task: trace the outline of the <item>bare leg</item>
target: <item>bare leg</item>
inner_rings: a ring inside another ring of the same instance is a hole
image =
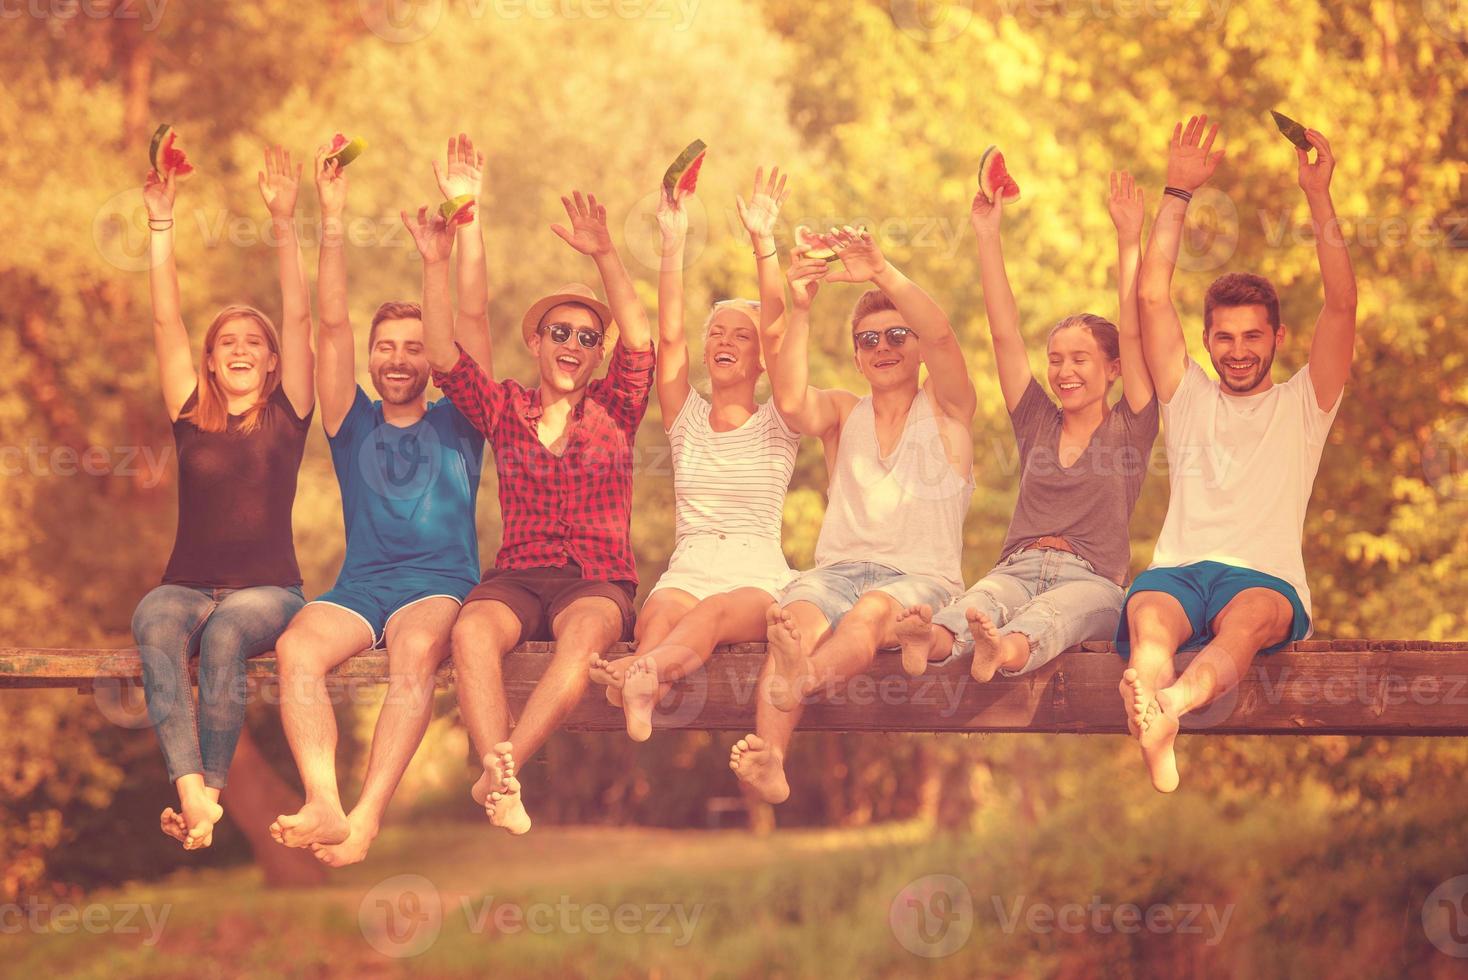
[[[479,600],[466,603],[451,630],[451,648],[456,676],[456,693],[461,715],[484,770],[471,789],[471,797],[483,807],[498,780],[492,771],[496,746],[508,738],[510,727],[509,709],[503,681],[502,662],[504,655],[519,642],[521,623],[509,607],[495,600]]]
[[[1137,736],[1148,709],[1153,703],[1158,690],[1171,684],[1176,678],[1174,662],[1177,649],[1192,635],[1192,627],[1179,601],[1165,592],[1143,591],[1131,596],[1123,612],[1128,618],[1128,630],[1131,648],[1128,665],[1119,688],[1130,731]]]
[[[1016,670],[1024,666],[1029,660],[1030,650],[1029,639],[1023,634],[1018,632],[1001,635],[992,620],[976,606],[970,606],[965,613],[974,645],[971,675],[975,681],[988,683],[1000,668]]]
[[[362,621],[343,609],[325,604],[307,604],[276,642],[283,726],[304,785],[305,803],[296,814],[279,816],[269,829],[275,841],[291,847],[341,843],[351,832],[339,796],[335,760],[338,735],[335,717],[325,678],[329,670],[372,644]]]
[[[312,849],[318,860],[337,868],[363,860],[380,827],[383,814],[426,731],[433,712],[435,671],[450,654],[450,633],[461,606],[450,597],[435,597],[416,602],[391,616],[385,630],[389,667],[388,687],[374,731],[362,794],[348,816],[350,834],[341,844],[316,844]]]
[[[606,659],[602,651],[594,652],[590,658],[590,676],[593,681],[605,686],[608,702],[616,706],[622,706],[622,691],[626,672],[636,658],[661,642],[681,619],[698,604],[696,598],[680,589],[659,589],[647,599],[637,619],[634,630],[635,649],[633,655],[612,660]]]

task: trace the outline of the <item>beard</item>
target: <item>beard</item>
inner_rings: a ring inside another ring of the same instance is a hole
[[[427,375],[401,365],[386,365],[371,374],[374,386],[384,402],[397,405],[413,402],[421,397],[427,386]],[[410,374],[409,380],[402,382],[388,381],[385,376],[389,372]]]
[[[1223,362],[1214,359],[1213,364],[1222,384],[1230,390],[1236,393],[1246,393],[1258,386],[1263,379],[1269,376],[1274,358],[1274,353],[1272,350],[1267,357],[1260,358],[1257,369],[1251,373],[1244,383],[1240,384],[1233,381],[1230,373]]]

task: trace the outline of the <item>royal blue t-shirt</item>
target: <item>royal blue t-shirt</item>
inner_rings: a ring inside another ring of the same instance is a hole
[[[338,586],[385,574],[442,577],[472,586],[480,579],[475,513],[485,443],[483,437],[446,398],[430,403],[424,416],[411,426],[401,427],[384,422],[381,401],[372,401],[359,385],[353,404],[335,435],[328,438],[342,497],[347,553],[337,581]]]

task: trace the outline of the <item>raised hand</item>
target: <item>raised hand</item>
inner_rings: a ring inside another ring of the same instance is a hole
[[[552,225],[552,231],[583,255],[595,256],[613,251],[612,241],[607,225],[605,206],[599,204],[593,194],[584,195],[579,191],[574,191],[572,199],[562,196],[561,200],[571,222],[571,231],[558,224]]]
[[[798,245],[790,251],[791,263],[786,275],[791,289],[793,308],[798,311],[808,312],[819,289],[821,281],[825,279],[829,271],[829,266],[824,260],[808,258]]]
[[[757,169],[751,196],[747,204],[741,195],[736,194],[736,205],[740,218],[752,240],[767,243],[773,241],[780,211],[790,192],[786,187],[787,175],[781,175],[777,167],[772,168],[767,180],[762,167]]]
[[[452,198],[471,193],[477,201],[481,197],[485,159],[483,152],[476,151],[470,138],[463,132],[456,137],[451,137],[448,142],[445,166],[441,168],[437,160],[433,161],[432,167],[440,189],[446,198]]]
[[[991,201],[980,188],[976,193],[972,202],[970,217],[973,229],[977,237],[995,237],[999,235],[1002,216],[1002,198]]]
[[[161,179],[155,170],[149,170],[143,186],[143,196],[146,210],[150,219],[164,220],[173,217],[176,187],[174,170],[170,169]]]
[[[1316,149],[1316,160],[1311,164],[1308,151],[1296,148],[1299,165],[1298,178],[1299,184],[1308,196],[1327,194],[1333,172],[1335,161],[1328,141],[1318,130],[1306,129],[1306,140]]]
[[[1191,116],[1185,128],[1182,123],[1176,124],[1170,146],[1166,175],[1166,185],[1190,192],[1195,191],[1210,179],[1224,154],[1223,150],[1211,151],[1220,127],[1215,123],[1211,129],[1207,129],[1208,116]]]
[[[827,244],[834,248],[843,268],[831,272],[826,276],[827,281],[858,283],[871,281],[887,270],[887,262],[869,231],[846,226],[822,237]]]
[[[664,245],[679,245],[685,240],[688,228],[688,216],[683,204],[686,193],[671,193],[664,187],[660,193],[656,217]]]
[[[1110,176],[1110,193],[1108,199],[1108,210],[1119,235],[1129,240],[1140,240],[1144,217],[1144,194],[1128,171],[1111,171]]]
[[[423,259],[426,264],[445,261],[450,257],[455,239],[455,230],[453,226],[448,225],[443,217],[436,209],[431,211],[428,207],[420,207],[415,218],[411,218],[405,210],[400,212],[401,218],[414,240]]]
[[[344,172],[337,161],[324,159],[331,151],[330,145],[322,145],[317,150],[315,164],[315,180],[323,216],[339,216],[344,210],[348,185]]]
[[[261,195],[271,215],[278,218],[290,218],[294,213],[302,167],[298,164],[293,165],[290,152],[277,145],[264,150],[265,170],[258,172],[258,184]]]

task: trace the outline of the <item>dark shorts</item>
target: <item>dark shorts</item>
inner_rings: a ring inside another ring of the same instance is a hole
[[[1129,624],[1124,605],[1138,592],[1162,592],[1175,598],[1185,611],[1192,629],[1190,638],[1179,648],[1179,652],[1200,649],[1213,639],[1211,622],[1240,592],[1252,588],[1266,588],[1281,594],[1288,600],[1294,611],[1292,626],[1286,639],[1259,652],[1266,654],[1277,652],[1290,643],[1304,639],[1310,632],[1310,618],[1294,587],[1282,579],[1255,570],[1214,561],[1203,561],[1183,566],[1149,569],[1136,577],[1127,593],[1115,639],[1118,652],[1125,658],[1130,653]]]
[[[490,569],[464,600],[466,605],[476,601],[495,600],[509,607],[522,625],[518,642],[552,641],[551,627],[558,614],[578,599],[598,596],[607,598],[616,604],[622,618],[622,641],[631,640],[635,616],[633,605],[636,587],[634,582],[585,579],[580,566],[573,562],[563,566],[507,570]]]

